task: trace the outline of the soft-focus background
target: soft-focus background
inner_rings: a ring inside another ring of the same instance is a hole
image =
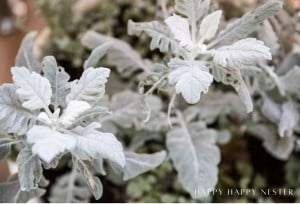
[[[70,73],[72,78],[77,78],[81,75],[83,61],[91,52],[81,46],[80,39],[83,33],[90,29],[119,38],[128,42],[145,57],[155,60],[161,55],[156,51],[150,51],[147,38],[138,39],[127,35],[127,22],[129,18],[135,21],[148,21],[162,18],[159,6],[162,0],[49,0],[0,0],[0,84],[11,81],[10,69],[14,64],[14,59],[22,39],[26,33],[32,30],[38,30],[35,48],[35,53],[38,58],[47,55],[54,55],[57,59],[59,64],[65,67],[66,71]],[[293,186],[294,181],[297,188],[300,182],[299,165],[299,155],[294,156],[288,161],[280,161],[273,158],[262,148],[259,141],[246,137],[242,139],[234,139],[229,144],[222,147],[222,162],[220,166],[220,186],[231,186],[248,187],[250,180],[252,186],[258,187],[275,186]],[[141,202],[145,201],[162,202],[174,202],[178,201],[187,202],[191,201],[188,195],[177,186],[175,173],[168,161],[153,172],[139,177],[128,184],[126,188],[120,190],[112,184],[108,183],[103,184],[109,187],[102,200],[107,202],[112,201],[120,202],[125,201]],[[281,60],[290,53],[295,44],[300,44],[300,0],[285,0],[284,9],[273,19],[276,32],[281,43],[281,53],[277,60]],[[224,9],[225,20],[232,20],[255,8],[268,0],[212,0],[214,7]],[[0,181],[4,181],[9,174],[9,169],[15,172],[13,161],[0,161]],[[236,200],[220,197],[215,200],[220,202],[229,201],[251,202],[253,198],[249,197],[241,197]],[[294,199],[277,198],[283,202],[294,202]],[[171,186],[170,181],[174,181],[176,186]],[[173,5],[173,1],[169,0],[168,5]],[[60,172],[48,172],[48,174],[55,174]],[[162,179],[168,180],[162,183]],[[269,200],[261,200],[266,203]],[[265,165],[271,167],[266,169]]]

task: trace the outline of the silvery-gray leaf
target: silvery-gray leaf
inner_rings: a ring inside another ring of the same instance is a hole
[[[204,63],[200,61],[188,60],[184,60],[177,58],[173,58],[168,64],[171,69],[174,69],[168,76],[169,83],[172,85],[175,85],[176,92],[177,94],[181,93],[186,102],[190,104],[194,104],[199,101],[202,93],[207,93],[210,86],[213,80],[213,76],[208,72],[208,69]]]
[[[263,103],[261,107],[261,110],[264,116],[272,122],[276,124],[279,123],[282,112],[280,104],[278,104],[271,99],[267,96],[264,96],[263,99]]]
[[[73,123],[73,124],[77,125],[84,124],[89,124],[100,119],[102,117],[104,117],[112,113],[105,107],[97,106],[95,106],[90,109],[82,113],[77,117]],[[103,127],[103,124],[102,125]]]
[[[73,158],[73,164],[75,168],[79,171],[85,180],[94,196],[96,200],[99,200],[101,198],[103,191],[103,187],[101,182],[99,178],[93,175],[91,168],[91,164],[90,164],[87,162],[77,159],[75,157],[71,157]]]
[[[295,67],[288,71],[286,74],[279,77],[278,76],[278,81],[280,88],[286,92],[295,94],[299,94],[300,92],[300,85],[299,81],[300,73],[300,68],[299,66],[295,66]]]
[[[3,203],[15,203],[16,201],[16,196],[19,192],[20,191],[20,187],[19,182],[15,181],[14,182],[2,183],[0,183],[0,202]]]
[[[76,142],[76,138],[78,138],[72,135],[68,134],[64,134],[55,130],[50,127],[46,126],[40,126],[36,125],[28,131],[27,136],[27,143],[32,145],[31,147],[32,153],[37,155],[43,161],[47,164],[50,164],[57,159],[57,157],[62,155],[69,151],[73,150],[75,148]]]
[[[67,82],[70,80],[70,77],[65,71],[62,67],[58,67],[55,58],[51,56],[47,56],[46,58],[45,56],[42,62],[42,70],[44,74],[44,75],[49,81],[51,85],[52,93],[51,102],[56,108],[59,106],[65,107],[66,103],[66,97],[68,93],[70,90],[70,83]]]
[[[200,12],[201,8],[201,3],[202,5],[203,0],[175,0],[175,10],[188,18],[190,24],[195,24],[201,17],[202,13]]]
[[[153,111],[157,111],[161,109],[162,105],[161,101],[158,97],[154,96],[148,96],[143,100],[145,100],[145,104],[143,106],[141,95],[128,90],[121,92],[114,95],[113,96],[111,100],[111,105],[109,109],[112,111],[112,115],[108,117],[110,119],[119,125],[126,128],[130,127],[134,124],[137,123],[142,122],[146,119],[147,115],[147,109],[149,109]],[[144,106],[146,105],[147,107]]]
[[[41,71],[41,68],[39,63],[34,55],[34,48],[33,50],[34,43],[34,39],[37,33],[38,32],[29,32],[24,38],[22,42],[16,57],[15,63],[15,67],[16,66],[22,67],[23,66],[27,68],[28,70],[37,72],[38,73],[42,72]]]
[[[209,196],[205,192],[209,191],[209,189],[213,189],[217,183],[218,177],[218,168],[217,166],[220,161],[220,149],[215,145],[216,141],[216,135],[214,131],[207,130],[204,124],[195,123],[195,124],[187,125],[182,117],[179,117],[181,127],[173,128],[167,135],[167,146],[171,160],[172,160],[176,170],[177,170],[179,179],[183,186],[191,195],[194,199]],[[199,192],[201,193],[194,193]]]
[[[241,75],[239,70],[235,69],[229,69],[219,66],[215,65],[214,67],[214,65],[210,67],[215,80],[219,82],[222,82],[223,84],[230,85],[235,89],[244,105],[245,105],[248,113],[252,111],[253,109],[253,105],[251,97],[246,85]]]
[[[108,76],[109,78],[110,70],[107,68],[100,67],[102,68],[89,68],[84,71],[79,81],[77,81],[71,84],[71,91],[67,96],[67,103],[68,103],[73,100],[84,101],[85,101],[91,104],[95,103],[103,97],[105,92],[105,84],[107,81]]]
[[[7,84],[0,86],[0,127],[5,130],[9,133],[13,133],[21,135],[25,134],[35,123],[36,122],[37,114],[34,112],[32,112],[23,108],[16,95],[16,87],[13,85]]]
[[[66,174],[65,174],[57,179],[55,183],[51,189],[49,200],[53,203],[88,203],[92,195],[90,191],[88,190],[87,185],[84,179],[76,170],[71,172]]]
[[[162,163],[165,160],[166,156],[166,152],[164,151],[160,151],[162,152],[158,152],[151,154],[139,154],[132,152],[125,152],[126,164],[124,170],[124,180],[128,180],[148,171],[156,167]]]
[[[256,38],[247,38],[238,41],[233,44],[228,46],[224,46],[213,51],[213,58],[214,62],[224,67],[238,68],[242,67],[246,65],[252,65],[256,63],[261,60],[271,60],[272,56],[269,48],[265,46],[263,42],[255,39]]]
[[[24,148],[19,154],[17,158],[17,162],[19,175],[19,180],[22,192],[23,191],[29,191],[38,187],[38,184],[42,176],[42,172],[43,172],[40,160],[36,156],[32,154],[31,150]]]
[[[38,198],[42,196],[46,193],[46,190],[41,188],[35,188],[37,189],[33,189],[27,192],[28,191],[20,191],[17,197],[16,202],[17,203],[27,203],[30,199],[34,198]]]
[[[280,48],[279,40],[276,33],[275,33],[269,20],[264,20],[261,25],[259,25],[257,29],[258,35],[258,39],[262,40],[266,45],[266,46],[270,48],[271,50],[272,55],[275,55],[278,51]]]
[[[31,72],[31,73],[24,67],[13,67],[11,70],[13,78],[14,84],[15,84],[17,88],[16,93],[20,100],[21,100],[22,104],[23,107],[30,110],[37,110],[43,108],[48,108],[49,105],[51,101],[52,92],[50,82],[45,78],[35,72]]]
[[[148,69],[144,62],[139,53],[132,49],[130,45],[123,41],[91,31],[88,31],[83,37],[81,41],[83,45],[87,46],[93,50],[91,54],[88,59],[84,63],[84,69],[91,67],[96,67],[98,61],[102,59],[107,54],[108,63],[112,65],[116,66],[118,71],[125,76],[129,76],[134,72],[140,69]]]
[[[208,47],[213,47],[221,43],[224,44],[229,44],[237,40],[238,40],[242,39],[246,37],[254,31],[256,27],[256,25],[263,21],[269,17],[277,13],[282,7],[282,2],[281,2],[277,0],[272,0],[270,1],[269,1],[265,4],[259,7],[254,11],[249,12],[247,13],[241,18],[232,24],[231,24],[223,31],[216,37],[216,39],[209,44]]]
[[[169,50],[175,53],[177,52],[178,48],[178,44],[174,39],[167,26],[157,21],[148,22],[142,23],[136,23],[129,19],[128,24],[128,33],[129,35],[133,35],[140,36],[142,32],[143,32],[152,38],[150,46],[150,49],[153,50],[157,48],[162,52],[168,52]]]
[[[200,33],[200,39],[205,40],[209,40],[213,38],[216,34],[218,29],[222,14],[222,11],[220,10],[218,10],[204,17],[201,22],[200,26],[200,30],[199,35]]]
[[[101,125],[95,122],[84,128],[78,127],[73,130],[78,135],[76,139],[76,144],[74,150],[73,150],[78,157],[84,160],[91,159],[89,158],[95,159],[102,158],[110,160],[116,163],[122,167],[126,166],[125,165],[125,158],[122,145],[113,134],[109,133],[105,133],[98,130],[101,126]]]
[[[291,137],[293,134],[293,129],[295,128],[299,121],[299,117],[297,105],[293,101],[289,101],[285,103],[284,103],[282,107],[282,114],[280,118],[279,127],[278,126],[279,135],[282,137]]]
[[[272,126],[265,125],[261,124],[257,125],[256,125],[249,127],[248,126],[248,131],[263,140],[263,145],[268,152],[273,156],[281,160],[287,160],[292,152],[294,148],[295,142],[295,138],[294,136],[281,138],[277,134],[276,129]]]

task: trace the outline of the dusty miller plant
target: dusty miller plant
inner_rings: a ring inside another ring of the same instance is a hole
[[[152,38],[150,48],[157,49],[166,54],[166,63],[156,63],[143,58],[126,43],[120,40],[90,31],[83,36],[82,45],[94,50],[84,64],[84,72],[78,81],[69,82],[69,78],[62,68],[57,66],[53,57],[45,57],[41,65],[34,60],[28,61],[28,57],[34,59],[27,50],[20,52],[16,65],[30,68],[13,68],[14,85],[3,85],[1,93],[4,99],[2,112],[3,128],[9,135],[3,138],[2,152],[8,152],[11,144],[22,142],[24,147],[18,156],[19,176],[21,187],[23,197],[25,192],[38,192],[43,185],[41,164],[45,169],[55,167],[60,157],[68,152],[72,156],[73,170],[59,179],[52,191],[51,202],[87,202],[90,195],[89,191],[84,190],[85,180],[96,198],[100,198],[102,190],[101,182],[93,173],[110,175],[111,171],[121,175],[126,180],[157,166],[165,159],[165,151],[149,154],[138,154],[133,152],[147,141],[159,136],[160,132],[166,132],[166,147],[174,166],[178,173],[178,177],[185,190],[195,199],[204,197],[216,186],[218,179],[218,166],[221,157],[218,145],[226,143],[230,136],[229,132],[208,127],[223,115],[230,114],[233,109],[239,109],[235,95],[219,93],[209,93],[209,88],[213,86],[213,80],[233,87],[238,94],[248,113],[255,111],[249,122],[248,131],[262,139],[265,147],[271,154],[280,159],[287,159],[294,148],[296,137],[294,133],[299,121],[298,109],[296,104],[298,89],[295,84],[299,71],[298,66],[291,70],[275,70],[267,64],[272,59],[273,47],[268,48],[262,41],[248,36],[256,30],[257,25],[263,22],[264,28],[268,28],[266,19],[276,13],[281,7],[280,1],[271,1],[226,26],[224,30],[219,31],[222,14],[220,10],[210,12],[210,0],[175,0],[175,14],[165,13],[166,18],[164,22],[157,21],[142,23],[128,22],[128,31],[130,35],[139,35],[145,33]],[[106,68],[93,68],[106,54],[108,63],[115,67],[117,72],[123,77],[139,83],[139,93],[126,90],[109,96],[103,94],[110,70]],[[125,129],[132,128],[139,137],[134,137],[128,147],[121,144],[111,132],[115,134]],[[167,95],[169,99],[169,107],[164,107],[161,99],[153,95],[156,89],[160,91],[160,95]],[[176,98],[179,93],[189,105],[176,104]],[[262,99],[253,105],[251,97],[258,94]],[[29,171],[24,173],[24,160],[29,161]],[[26,82],[37,83],[29,87],[23,79],[32,79]],[[10,112],[6,111],[7,103],[16,102],[10,106]],[[279,99],[273,96],[273,90],[279,94]],[[109,168],[103,165],[103,159],[107,160]],[[73,192],[84,192],[77,198]],[[30,40],[25,39],[24,46],[28,46]],[[278,136],[274,130],[278,127]],[[118,183],[115,178],[108,177]],[[46,137],[51,134],[51,139]]]
[[[123,175],[125,181],[158,165],[164,160],[166,153],[163,151],[152,154],[138,154],[124,148],[120,141],[111,133],[101,131],[101,124],[98,119],[107,117],[110,113],[106,107],[101,106],[101,100],[105,93],[105,86],[110,74],[110,69],[102,67],[98,68],[90,67],[85,70],[79,80],[70,81],[70,77],[63,68],[58,66],[54,57],[50,56],[44,57],[41,64],[34,59],[32,48],[34,33],[30,33],[25,38],[16,60],[16,66],[12,68],[13,84],[5,84],[0,87],[1,125],[1,159],[5,157],[13,144],[19,144],[20,151],[17,157],[18,173],[18,182],[13,179],[10,183],[1,185],[1,192],[12,190],[16,195],[1,193],[1,202],[26,202],[29,198],[42,195],[45,191],[41,188],[46,182],[43,176],[43,168],[55,168],[63,155],[69,154],[71,158],[73,171],[60,179],[52,193],[56,195],[49,199],[55,202],[89,202],[90,193],[85,191],[77,197],[78,190],[86,188],[84,180],[96,199],[101,197],[103,189],[100,179],[94,173],[106,174],[103,164],[105,160]],[[119,101],[113,103],[118,106]]]
[[[265,68],[268,60],[272,59],[271,51],[263,42],[252,37],[246,37],[256,31],[256,26],[280,10],[282,3],[278,1],[271,1],[253,11],[246,14],[241,18],[226,26],[224,30],[218,32],[222,14],[220,10],[209,13],[210,0],[176,0],[175,5],[175,13],[166,18],[164,22],[157,21],[141,23],[137,23],[130,20],[128,24],[128,34],[140,36],[142,32],[151,37],[150,49],[158,49],[170,58],[167,63],[154,63],[148,60],[143,60],[141,56],[130,48],[130,46],[119,40],[101,35],[91,31],[84,35],[82,43],[89,48],[93,49],[92,53],[85,63],[85,68],[95,65],[103,57],[108,53],[108,62],[116,66],[119,73],[123,75],[128,73],[132,75],[138,71],[142,72],[137,76],[140,83],[139,92],[146,96],[151,95],[156,89],[167,94],[170,99],[167,111],[167,119],[172,127],[166,138],[166,146],[179,178],[185,190],[189,192],[193,198],[199,198],[207,196],[207,189],[213,189],[217,182],[218,170],[217,166],[220,161],[220,152],[217,144],[220,138],[228,138],[228,132],[206,127],[216,121],[217,117],[225,113],[225,105],[232,102],[224,99],[223,103],[216,105],[215,110],[207,109],[207,103],[187,107],[183,109],[178,106],[172,113],[172,109],[175,104],[177,94],[181,94],[184,100],[189,104],[195,104],[199,102],[202,93],[207,93],[214,80],[233,87],[238,94],[248,113],[253,112],[253,105],[251,97],[252,92],[248,91],[249,79],[261,72],[261,67]],[[263,78],[267,76],[259,75]]]

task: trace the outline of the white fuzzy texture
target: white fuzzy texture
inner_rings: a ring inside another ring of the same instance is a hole
[[[220,10],[218,10],[206,16],[202,21],[200,25],[200,33],[201,39],[205,40],[209,40],[213,38],[215,35],[218,29],[220,21],[222,15],[222,11]]]
[[[186,47],[184,46],[191,47],[193,46],[193,43],[191,39],[191,35],[189,27],[189,24],[187,19],[174,14],[173,16],[168,17],[165,21],[165,22],[168,26],[174,36],[175,39],[179,41],[181,47]]]
[[[66,128],[70,126],[80,114],[90,109],[91,107],[92,106],[88,103],[84,101],[70,101],[66,109],[60,119],[61,124],[63,124]]]
[[[42,126],[35,126],[29,130],[27,134],[27,142],[32,145],[32,150],[33,154],[35,154],[39,156],[39,158],[43,160],[44,162],[49,163],[56,157],[65,152],[74,148],[76,143],[76,140],[72,136],[60,133],[48,127]]]
[[[27,109],[31,110],[35,110],[47,107],[50,103],[52,92],[50,84],[48,80],[40,75],[34,72],[30,73],[28,69],[24,67],[13,67],[11,71],[12,72],[14,84],[18,87],[17,88],[16,92],[22,103],[22,106]]]
[[[242,67],[246,65],[252,65],[256,63],[257,61],[262,60],[271,60],[272,58],[269,48],[265,46],[263,42],[255,39],[256,38],[245,38],[247,39],[240,40],[229,46],[224,46],[214,51],[213,52],[213,58],[214,62],[223,66],[223,67],[227,67],[227,66],[231,67],[238,68]]]
[[[71,86],[71,92],[67,97],[67,103],[68,103],[73,100],[85,101],[91,103],[91,104],[102,98],[105,92],[105,84],[107,81],[108,76],[109,78],[110,70],[107,68],[87,68],[83,73],[79,81],[75,81]]]
[[[207,68],[201,62],[193,61],[185,61],[177,58],[173,58],[169,63],[169,67],[175,69],[175,70],[170,73],[168,77],[170,84],[175,85],[176,92],[178,95],[180,92],[188,104],[193,104],[197,103],[200,99],[201,93],[207,93],[210,85],[213,81],[213,76],[209,73]]]

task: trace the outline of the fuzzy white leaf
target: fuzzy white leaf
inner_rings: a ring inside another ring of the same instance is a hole
[[[70,77],[65,71],[62,67],[58,67],[55,58],[51,56],[48,56],[43,59],[42,64],[42,68],[44,75],[49,81],[51,85],[52,92],[52,96],[51,101],[52,103],[55,107],[62,106],[64,107],[66,102],[66,97],[68,93],[70,90],[70,85],[69,81]]]
[[[181,93],[187,103],[193,104],[199,102],[201,93],[207,93],[208,90],[213,80],[213,76],[208,72],[208,68],[200,62],[194,61],[185,61],[177,58],[173,58],[169,63],[168,66],[175,70],[170,73],[168,77],[170,84],[175,85],[176,91],[177,94]]]
[[[150,46],[150,49],[153,50],[157,48],[162,52],[168,52],[169,50],[173,52],[177,52],[178,48],[177,44],[178,44],[173,38],[173,36],[170,31],[168,27],[161,23],[157,21],[148,22],[144,23],[136,23],[129,19],[128,24],[128,34],[131,35],[135,35],[139,36],[143,32],[152,38]]]
[[[279,135],[282,137],[291,137],[293,134],[293,129],[295,128],[299,121],[299,118],[297,106],[291,101],[289,101],[282,105],[282,113],[279,124]]]
[[[203,40],[208,40],[212,39],[215,35],[218,29],[220,21],[222,15],[222,11],[220,10],[218,10],[206,16],[202,21],[200,25],[200,35]]]
[[[18,172],[18,177],[20,182],[21,190],[24,191],[29,191],[38,187],[38,184],[42,176],[42,168],[40,160],[34,155],[33,156],[30,150],[25,148],[19,153],[17,158]]]
[[[35,123],[36,122],[37,114],[26,109],[22,107],[21,103],[19,101],[15,92],[16,92],[16,87],[10,84],[6,84],[0,87],[0,127],[5,130],[9,133],[13,133],[21,135],[25,134]]]
[[[83,73],[79,81],[72,83],[71,88],[71,92],[67,97],[67,103],[68,103],[73,100],[84,101],[85,101],[91,104],[95,103],[97,101],[102,98],[105,92],[105,83],[106,83],[110,73],[110,70],[106,68],[87,68]]]
[[[124,170],[124,180],[128,180],[139,175],[148,171],[156,167],[162,163],[165,159],[166,157],[166,152],[164,151],[163,151],[151,154],[139,154],[132,152],[125,152],[126,164]]]
[[[176,0],[175,3],[175,9],[181,14],[187,17],[190,23],[191,24],[196,23],[200,18],[202,14],[201,12],[200,12],[203,5],[202,4],[202,0]]]
[[[60,119],[61,124],[62,124],[66,127],[68,127],[72,125],[74,121],[78,118],[78,116],[91,108],[91,105],[88,103],[84,101],[70,101],[66,109]]]
[[[76,141],[74,137],[69,135],[63,134],[52,129],[48,127],[42,126],[38,126],[36,125],[28,131],[27,136],[27,142],[32,145],[32,153],[38,155],[44,162],[49,163],[58,156],[66,152],[71,150],[75,148]]]
[[[48,107],[50,103],[52,94],[52,92],[50,84],[48,80],[40,75],[34,72],[30,73],[25,67],[15,67],[11,70],[13,77],[14,84],[18,87],[17,88],[16,93],[22,102],[22,106],[27,109],[31,110],[35,110]]]
[[[193,41],[192,43],[191,37],[188,20],[175,14],[174,15],[169,17],[165,20],[165,24],[166,23],[173,34],[175,39],[179,41],[180,45],[184,47],[185,46],[189,47],[189,48],[193,46]]]
[[[167,135],[167,146],[170,156],[177,171],[179,179],[183,186],[191,195],[194,199],[208,196],[206,192],[213,189],[217,183],[218,177],[218,169],[217,165],[220,161],[220,151],[216,145],[216,136],[215,131],[207,130],[203,124],[192,124],[188,126],[183,122],[182,128],[173,128]],[[199,194],[195,193],[199,191]]]
[[[102,158],[107,159],[115,162],[122,167],[126,166],[125,165],[125,158],[122,145],[113,134],[109,133],[105,133],[101,132],[97,129],[101,127],[101,125],[97,123],[93,123],[88,126],[84,128],[78,126],[74,131],[80,135],[77,139],[76,143],[76,147],[74,150],[78,156],[80,154],[80,158],[86,160],[84,159],[93,158],[93,159]]]
[[[263,42],[255,39],[256,38],[247,38],[236,42],[236,43],[230,46],[224,46],[218,49],[213,52],[213,58],[214,62],[223,66],[224,67],[230,67],[239,68],[246,65],[252,65],[256,63],[257,61],[262,60],[271,60],[272,58],[269,48],[265,46]]]

